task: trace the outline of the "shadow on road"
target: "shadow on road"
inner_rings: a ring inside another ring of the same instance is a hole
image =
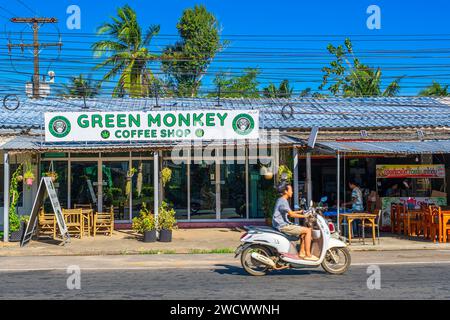
[[[325,274],[325,271],[318,269],[285,269],[287,270],[276,271],[272,271],[267,274],[267,276],[276,276],[287,275],[285,276],[316,274]],[[213,272],[223,275],[225,274],[230,275],[249,276],[242,267],[238,267],[233,265],[221,264],[216,264]]]

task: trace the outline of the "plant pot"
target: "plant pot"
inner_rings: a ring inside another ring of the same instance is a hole
[[[33,184],[33,180],[35,179],[29,178],[26,179],[26,183],[29,187],[30,186]]]
[[[168,230],[162,229],[161,231],[160,229],[159,241],[162,242],[171,242],[172,240],[172,230]]]
[[[156,230],[148,230],[150,231],[145,231],[143,235],[143,242],[156,242],[157,237],[156,232]]]
[[[22,175],[18,175],[17,177],[17,181],[20,182],[24,181],[23,180],[23,176]]]
[[[24,235],[26,228],[26,223],[23,221],[21,221],[19,230],[12,232],[11,231],[10,238],[9,242],[17,242],[21,241]]]

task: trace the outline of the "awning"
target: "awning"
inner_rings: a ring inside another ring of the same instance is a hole
[[[271,135],[261,134],[259,139],[255,140],[225,141],[226,140],[208,141],[183,141],[151,141],[95,142],[69,142],[53,143],[45,142],[42,136],[30,136],[24,135],[11,137],[2,144],[0,139],[0,149],[7,150],[13,152],[83,152],[118,151],[137,151],[160,150],[167,150],[176,147],[200,147],[216,147],[229,146],[230,143],[240,145],[258,145],[263,148],[266,147],[271,148],[271,144],[278,140],[279,147],[300,147],[305,145],[300,139],[284,134],[280,134],[275,136]]]
[[[450,140],[430,140],[428,141],[344,141],[322,142],[317,142],[316,146],[323,149],[342,153],[387,154],[427,154],[450,153]]]

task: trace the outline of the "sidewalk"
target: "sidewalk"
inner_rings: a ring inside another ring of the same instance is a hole
[[[212,228],[210,229],[181,229],[173,231],[173,241],[169,243],[144,243],[138,240],[133,232],[128,230],[115,230],[112,237],[107,236],[85,237],[81,239],[72,238],[70,243],[63,247],[59,241],[31,241],[25,248],[20,248],[19,243],[6,243],[0,242],[0,256],[58,256],[81,255],[116,255],[139,254],[165,254],[232,253],[239,244],[239,240],[243,230],[234,228]],[[400,238],[390,235],[383,235],[379,244],[373,245],[371,239],[366,239],[365,246],[358,239],[354,239],[350,249],[354,251],[379,251],[402,250],[450,250],[450,243],[440,244],[428,241]]]

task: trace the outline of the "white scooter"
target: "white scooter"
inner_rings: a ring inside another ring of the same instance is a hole
[[[332,236],[330,228],[325,220],[321,215],[317,214],[316,209],[311,206],[305,213],[307,224],[313,227],[311,253],[320,258],[314,261],[302,259],[298,257],[299,249],[299,238],[289,236],[269,227],[246,227],[247,231],[241,238],[242,244],[235,250],[235,258],[241,254],[241,264],[245,271],[251,275],[258,276],[266,275],[268,271],[277,270],[281,270],[289,268],[314,267],[322,266],[325,271],[331,274],[342,274],[346,272],[350,266],[351,262],[351,256],[346,244],[337,238]],[[331,231],[334,233],[334,226]]]

